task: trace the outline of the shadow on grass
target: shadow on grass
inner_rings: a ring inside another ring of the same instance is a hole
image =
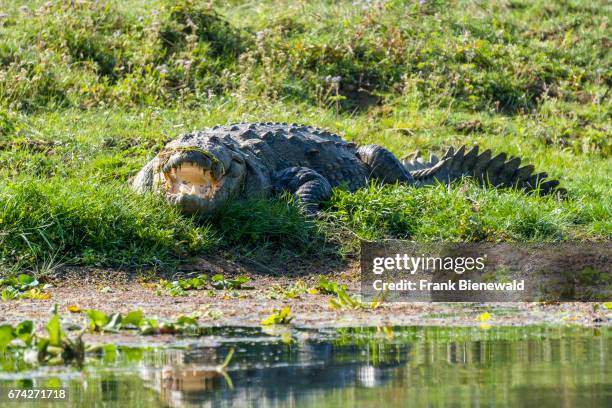
[[[256,273],[291,276],[316,273],[325,273],[345,266],[342,254],[342,244],[329,231],[321,220],[311,219],[305,216],[289,197],[267,199],[239,200],[230,202],[210,217],[203,218],[202,222],[208,223],[220,238],[220,248],[226,258],[235,260]]]

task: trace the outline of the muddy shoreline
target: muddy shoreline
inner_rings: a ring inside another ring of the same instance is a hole
[[[46,291],[52,296],[48,299],[21,299],[2,302],[1,322],[14,324],[25,319],[32,320],[38,328],[48,320],[53,306],[57,303],[64,325],[74,324],[85,327],[88,318],[82,313],[71,313],[68,306],[76,306],[80,309],[98,309],[108,313],[124,313],[140,308],[146,316],[162,319],[171,319],[181,315],[197,314],[201,326],[256,326],[275,309],[290,306],[294,318],[292,324],[297,327],[416,326],[473,326],[485,329],[495,326],[514,326],[538,324],[555,325],[578,325],[587,327],[612,326],[612,311],[589,303],[567,302],[550,304],[528,303],[384,303],[376,308],[346,309],[333,309],[328,303],[336,295],[304,293],[293,299],[281,298],[271,289],[276,285],[287,289],[301,280],[309,287],[317,285],[319,275],[299,273],[294,276],[273,276],[239,266],[206,262],[177,272],[176,276],[192,273],[217,273],[221,271],[228,277],[246,273],[250,276],[253,289],[233,291],[188,290],[187,296],[172,297],[156,289],[155,284],[161,278],[157,275],[149,276],[123,271],[103,269],[68,268],[47,279],[53,286]],[[174,336],[145,336],[123,331],[121,334],[86,335],[86,339],[104,343],[148,343],[176,341]],[[324,272],[328,279],[347,285],[350,293],[359,292],[358,267],[354,264],[339,270]],[[481,315],[485,312],[490,313],[490,319],[482,320]]]

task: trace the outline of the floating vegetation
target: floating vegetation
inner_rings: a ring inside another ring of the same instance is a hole
[[[298,299],[303,295],[307,293],[311,294],[315,294],[320,293],[314,288],[309,288],[307,284],[303,280],[299,280],[287,288],[285,288],[278,284],[274,284],[270,290],[267,296],[271,299]]]
[[[71,364],[80,365],[84,362],[85,345],[82,339],[83,330],[79,331],[76,337],[70,339],[62,328],[61,322],[56,306],[53,311],[53,315],[45,327],[47,336],[36,333],[32,321],[26,320],[14,326],[6,324],[0,326],[0,352],[8,349],[15,351],[22,357],[25,362],[31,365],[58,365]]]
[[[226,289],[238,290],[243,289],[252,289],[252,287],[247,287],[243,285],[247,284],[250,280],[250,278],[246,276],[239,276],[235,278],[231,279],[226,279],[223,275],[217,274],[212,277],[210,283],[212,287],[219,290]]]
[[[366,303],[361,300],[357,294],[350,295],[347,290],[348,290],[346,285],[340,285],[337,283],[330,281],[322,276],[316,289],[321,293],[330,294],[335,294],[338,298],[329,300],[329,306],[334,309],[359,309],[366,308],[375,309],[379,307],[385,294],[384,292],[370,303]]]
[[[129,312],[125,315],[118,313],[108,314],[102,311],[93,309],[88,309],[83,312],[89,317],[88,329],[92,332],[117,332],[121,330],[131,330],[143,335],[166,334],[171,334],[195,336],[201,335],[205,329],[198,326],[198,322],[199,316],[195,314],[189,315],[181,315],[172,320],[163,320],[145,316],[141,310],[134,310]]]
[[[200,275],[196,277],[175,280],[173,281],[161,280],[157,286],[157,292],[159,296],[164,292],[172,297],[181,296],[187,296],[187,291],[192,290],[214,289],[219,290],[231,290],[252,289],[252,287],[245,286],[251,279],[246,276],[239,276],[235,278],[228,279],[224,275],[216,274],[210,278],[206,275]]]
[[[491,320],[492,315],[488,312],[484,312],[478,316],[477,319],[477,320],[482,322]]]
[[[271,315],[261,321],[261,324],[265,326],[274,325],[283,325],[290,324],[294,318],[291,314],[291,307],[284,307],[281,309],[277,309],[273,311]]]
[[[20,275],[0,278],[0,287],[2,300],[21,299],[27,298],[32,299],[46,299],[50,298],[50,295],[44,291],[51,285],[43,285],[41,289],[41,284],[38,280],[31,276],[26,274],[18,274]]]

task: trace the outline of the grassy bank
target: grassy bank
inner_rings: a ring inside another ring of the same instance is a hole
[[[210,7],[186,1],[128,1],[57,3],[30,1],[1,4],[0,28],[0,148],[0,263],[7,268],[42,269],[57,262],[118,266],[166,266],[196,255],[229,250],[318,254],[324,241],[341,253],[353,250],[358,238],[372,239],[394,237],[421,240],[536,240],[603,239],[612,236],[610,136],[612,132],[609,7],[605,3],[496,1],[485,4],[457,1],[328,3],[312,2],[215,3]],[[304,219],[286,199],[233,204],[202,223],[182,216],[156,197],[132,195],[126,181],[166,143],[184,131],[237,121],[280,121],[308,123],[333,130],[358,143],[381,143],[400,157],[417,149],[438,153],[448,146],[474,143],[522,157],[561,181],[570,194],[567,200],[527,196],[520,192],[487,190],[469,183],[421,190],[401,186],[371,187],[352,195],[339,190],[325,206],[325,218],[314,223]]]

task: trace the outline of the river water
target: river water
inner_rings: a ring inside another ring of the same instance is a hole
[[[612,328],[548,327],[544,326],[494,327],[483,326],[465,328],[433,327],[404,327],[309,329],[214,328],[202,337],[162,346],[109,346],[102,352],[88,355],[84,368],[30,368],[17,358],[5,355],[0,368],[0,385],[1,389],[32,387],[67,387],[69,400],[53,403],[0,401],[2,407],[46,406],[69,407],[439,407],[612,407]],[[232,349],[233,355],[226,370],[218,368]]]

